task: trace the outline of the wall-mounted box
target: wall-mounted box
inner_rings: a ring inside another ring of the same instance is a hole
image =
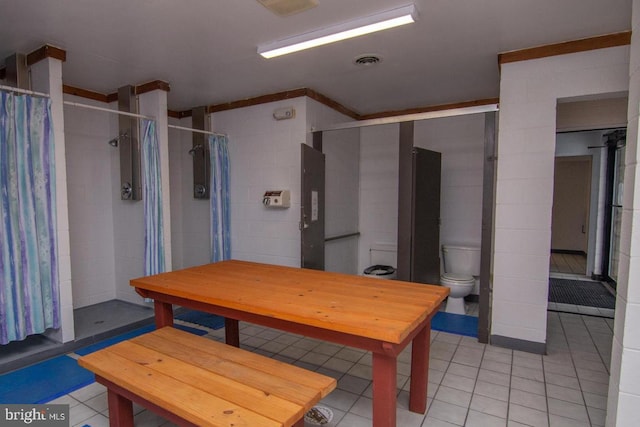
[[[263,197],[263,206],[271,208],[290,208],[290,190],[273,190],[271,191],[266,191]]]

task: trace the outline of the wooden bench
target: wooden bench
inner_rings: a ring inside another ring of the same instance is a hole
[[[166,327],[120,343],[80,358],[78,364],[96,373],[96,381],[107,386],[110,426],[133,426],[132,401],[179,425],[194,426],[303,427],[304,414],[336,387],[336,379],[169,327]]]

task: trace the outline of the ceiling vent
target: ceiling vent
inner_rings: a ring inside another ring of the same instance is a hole
[[[284,17],[298,13],[312,8],[318,6],[318,0],[258,0],[262,5],[275,14],[279,16]]]
[[[359,56],[355,58],[353,62],[357,65],[360,66],[367,67],[375,65],[381,62],[383,60],[380,56],[372,54],[365,54]]]

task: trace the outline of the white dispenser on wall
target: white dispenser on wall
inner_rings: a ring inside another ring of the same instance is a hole
[[[263,206],[270,208],[290,208],[290,190],[272,190],[270,191],[266,191],[263,197]]]

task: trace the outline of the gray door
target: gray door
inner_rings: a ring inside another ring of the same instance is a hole
[[[324,270],[324,246],[325,232],[324,215],[325,193],[325,154],[305,144],[301,144],[302,148],[301,154],[302,174],[301,220],[300,224],[301,234],[301,267],[319,270]]]
[[[410,280],[414,282],[433,284],[440,284],[440,246],[439,242],[441,167],[441,153],[414,147],[413,152],[412,173],[413,179],[412,215],[411,275]]]

